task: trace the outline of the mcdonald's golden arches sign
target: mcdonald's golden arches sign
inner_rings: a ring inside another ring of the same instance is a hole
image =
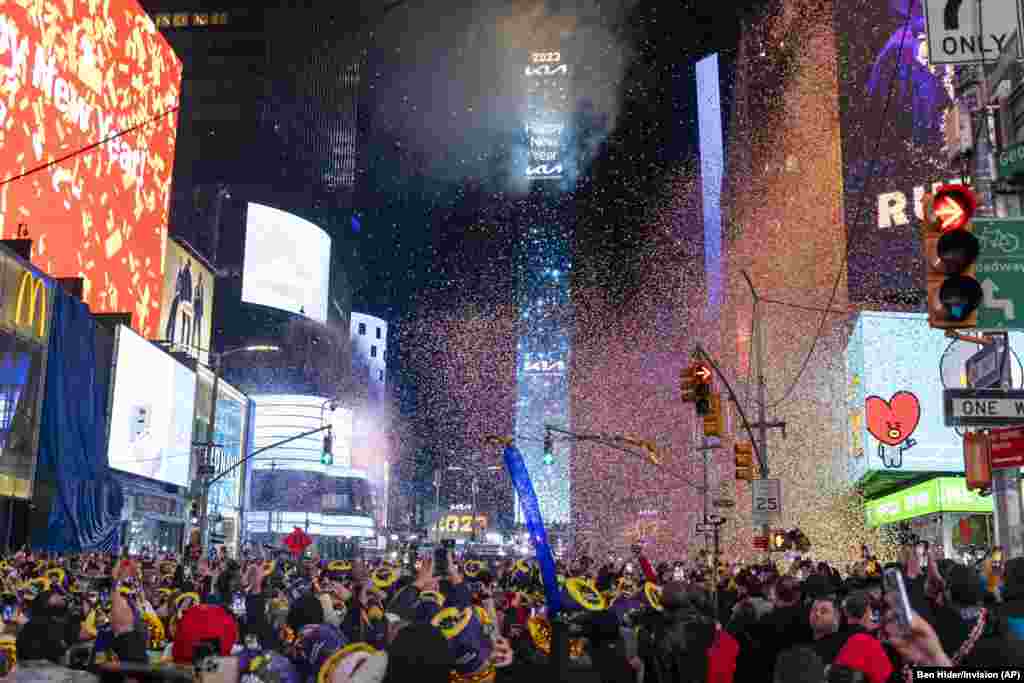
[[[5,255],[0,260],[0,294],[3,298],[4,321],[6,327],[11,328],[20,336],[33,339],[45,344],[48,338],[50,323],[50,291],[52,284],[43,276],[26,267],[16,260]]]

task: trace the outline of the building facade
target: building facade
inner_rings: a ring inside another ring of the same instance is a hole
[[[352,457],[353,468],[366,474],[373,493],[373,512],[379,527],[389,526],[389,513],[391,481],[391,410],[387,380],[388,324],[381,318],[353,312],[351,316],[352,382],[360,396],[365,396],[365,400],[356,403],[353,420]]]

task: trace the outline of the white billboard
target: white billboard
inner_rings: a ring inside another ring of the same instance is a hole
[[[256,203],[248,203],[247,215],[242,294],[243,301],[304,315],[321,322],[326,322],[328,306],[331,252],[331,238],[318,226],[295,215]]]
[[[194,372],[125,326],[118,327],[114,378],[114,389],[109,429],[108,458],[112,468],[183,487],[187,486],[190,470],[193,411],[196,391],[196,376]]]

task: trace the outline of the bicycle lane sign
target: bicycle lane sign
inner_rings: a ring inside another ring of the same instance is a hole
[[[976,266],[976,278],[983,288],[984,298],[978,310],[977,328],[982,329],[1024,329],[1024,218],[976,218],[972,219],[975,234],[979,241],[980,251]]]

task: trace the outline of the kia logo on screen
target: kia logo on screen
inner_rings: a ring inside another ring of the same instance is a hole
[[[545,64],[537,66],[527,66],[525,70],[525,76],[543,76],[568,75],[568,67],[565,63],[555,66]]]

